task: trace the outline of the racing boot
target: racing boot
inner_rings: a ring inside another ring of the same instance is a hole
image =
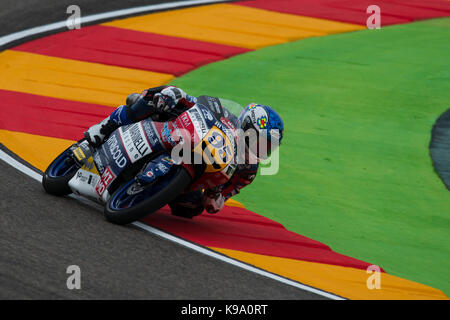
[[[118,128],[118,125],[108,117],[99,123],[91,127],[85,132],[84,131],[84,136],[91,146],[96,148],[100,146],[104,142],[106,137],[110,134],[116,129]]]
[[[202,201],[203,193],[200,189],[196,191],[184,193],[180,195],[173,201],[169,205],[172,215],[184,218],[191,219],[199,215],[204,211],[204,207]]]

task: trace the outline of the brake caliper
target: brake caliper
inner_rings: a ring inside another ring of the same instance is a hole
[[[93,150],[92,150],[87,141],[82,141],[81,143],[77,143],[73,145],[72,144],[71,150],[72,152],[71,157],[78,165],[78,167],[86,166],[90,168],[94,165],[88,162],[90,162],[91,158],[92,153],[93,155]]]

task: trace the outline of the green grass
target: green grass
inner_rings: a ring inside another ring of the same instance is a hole
[[[285,120],[285,136],[280,151],[280,172],[273,176],[260,176],[236,198],[246,204],[249,209],[284,224],[288,229],[330,245],[335,251],[379,265],[392,274],[439,288],[450,295],[450,194],[433,170],[428,148],[432,125],[439,115],[450,107],[450,19],[437,19],[416,23],[309,39],[263,49],[206,66],[177,79],[172,83],[195,95],[206,94],[228,98],[242,103],[257,102],[274,106]]]

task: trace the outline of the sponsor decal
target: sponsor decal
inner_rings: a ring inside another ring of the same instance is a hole
[[[252,109],[250,113],[251,119],[254,125],[262,129],[264,129],[267,125],[268,120],[268,116],[264,108],[260,107]]]
[[[233,123],[228,119],[224,117],[221,117],[220,121],[228,128],[232,130],[235,130],[236,129]]]
[[[120,147],[119,143],[117,139],[117,134],[113,134],[107,141],[109,152],[112,158],[115,162],[118,167],[120,168],[124,168],[127,164],[127,160],[122,151]]]
[[[95,189],[98,195],[101,197],[110,184],[114,181],[116,177],[109,166],[107,166],[103,174],[95,187]]]
[[[77,176],[76,179],[82,183],[89,184],[89,185],[93,184],[94,185],[96,184],[98,180],[96,177],[97,176],[93,174],[88,171],[82,169],[77,172]],[[94,182],[95,184],[92,183]]]
[[[168,173],[172,166],[169,164],[164,164],[163,162],[159,162],[157,165],[157,167],[164,175]]]
[[[255,123],[256,121],[255,111],[253,109],[250,114],[252,122]]]
[[[147,138],[153,150],[162,148],[161,140],[160,139],[156,129],[151,119],[147,119],[142,121],[141,122],[141,123],[144,129]]]
[[[94,163],[95,161],[95,165],[101,174],[102,173],[104,172],[104,165],[102,160],[98,152],[96,152],[93,157]]]
[[[185,112],[181,114],[179,118],[181,119],[181,122],[182,124],[186,129],[192,126],[192,122],[188,114],[188,113]]]
[[[218,115],[219,114],[222,112],[222,108],[220,104],[215,100],[213,100],[214,107]]]
[[[213,115],[212,114],[209,110],[205,108],[201,108],[201,110],[206,120],[207,118],[209,121],[213,121],[214,119]]]
[[[257,123],[259,127],[259,128],[263,129],[267,127],[267,124],[268,120],[266,116],[261,116],[263,117],[258,118]]]
[[[128,125],[124,131],[121,127],[119,130],[123,141],[124,147],[132,163],[151,153],[152,149],[145,135],[142,125],[139,122],[129,126]]]
[[[195,137],[196,131],[192,121],[188,113],[184,112],[177,118],[175,123],[177,124],[177,136],[178,135],[180,139],[180,143],[183,143],[183,140],[186,139],[193,138],[195,142],[198,137]],[[182,132],[179,128],[184,129]]]
[[[88,180],[88,177],[84,175],[82,171],[80,169],[77,173],[77,179],[84,183]]]
[[[216,121],[214,125],[226,134],[227,137],[232,140],[234,139],[234,135],[235,131],[231,129],[223,123],[219,121]]]
[[[124,108],[127,108],[125,107],[127,106],[123,105],[121,106],[114,111],[114,114],[118,115],[116,120],[117,124],[117,125],[121,126],[123,125],[122,120],[121,114],[124,112]]]
[[[176,143],[173,139],[171,135],[172,134],[172,130],[170,130],[169,125],[167,122],[165,124],[164,122],[164,127],[161,133],[162,134],[161,139],[162,137],[163,142],[170,144],[171,146],[175,146],[176,144]]]
[[[79,147],[75,149],[74,148],[73,153],[76,157],[79,162],[80,162],[86,158],[86,157],[83,151],[82,151],[81,147]]]
[[[203,138],[207,133],[209,130],[202,115],[199,110],[195,107],[193,108],[192,108],[187,111],[189,114],[195,129],[199,138]]]
[[[175,164],[174,160],[171,158],[167,156],[165,158],[164,156],[161,160],[169,162],[171,164]]]
[[[206,172],[211,172],[220,171],[224,169],[230,163],[233,158],[235,154],[233,149],[233,145],[224,132],[217,127],[213,126],[203,140],[202,144],[198,144],[194,150],[197,153],[202,154],[203,158],[207,165],[205,171]]]

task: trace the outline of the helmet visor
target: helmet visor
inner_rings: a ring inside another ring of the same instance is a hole
[[[242,128],[244,132],[244,139],[246,147],[252,154],[255,157],[260,160],[264,160],[270,157],[272,149],[272,145],[271,141],[267,139],[267,134],[266,130],[257,130],[254,126],[251,120],[250,121],[246,119],[242,124]]]

